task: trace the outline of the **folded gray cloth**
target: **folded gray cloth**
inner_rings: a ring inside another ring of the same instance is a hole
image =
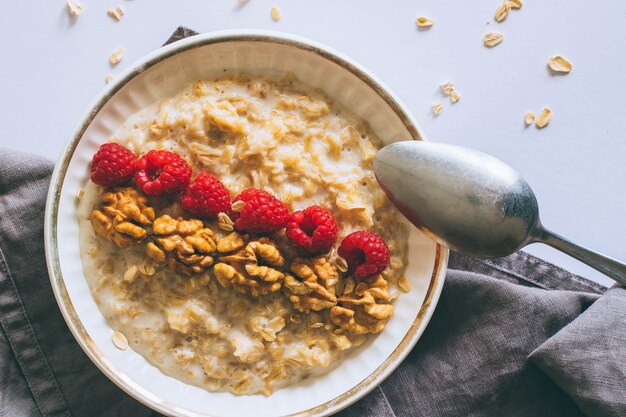
[[[610,290],[521,252],[499,260],[481,261],[452,254],[445,285],[435,313],[423,336],[407,359],[383,384],[356,404],[336,415],[341,417],[468,416],[626,416],[626,288],[615,287]],[[71,335],[56,305],[49,282],[43,248],[43,211],[52,164],[37,157],[0,149],[0,362],[0,416],[156,416],[160,415],[137,402],[114,385],[90,362]],[[180,27],[173,40],[193,33]]]

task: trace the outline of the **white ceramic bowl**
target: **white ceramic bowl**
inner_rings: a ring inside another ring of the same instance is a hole
[[[209,33],[188,38],[157,50],[133,65],[100,94],[68,144],[53,174],[46,209],[46,255],[52,285],[59,307],[76,339],[89,357],[112,381],[138,400],[158,411],[167,415],[224,416],[330,415],[356,401],[385,379],[403,360],[422,334],[433,312],[443,284],[448,252],[413,228],[410,236],[407,274],[412,284],[412,290],[395,301],[396,312],[382,333],[370,339],[364,346],[353,352],[334,370],[325,375],[279,390],[270,396],[236,396],[226,393],[211,393],[166,376],[131,349],[119,351],[111,343],[112,331],[96,306],[84,278],[79,252],[76,194],[88,179],[90,157],[129,116],[160,99],[175,94],[181,86],[197,79],[209,79],[236,72],[258,75],[281,75],[289,71],[301,80],[322,90],[368,122],[374,131],[385,143],[412,138],[423,139],[421,131],[404,106],[380,81],[354,61],[318,43],[289,35],[263,31],[239,30]]]

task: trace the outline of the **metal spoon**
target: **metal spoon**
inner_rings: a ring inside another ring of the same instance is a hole
[[[418,141],[404,141],[387,145],[379,151],[374,160],[374,171],[378,181],[389,198],[408,219],[430,238],[455,251],[480,258],[494,258],[506,256],[531,243],[540,242],[547,244],[594,268],[620,283],[626,285],[626,264],[577,245],[558,235],[547,230],[541,225],[536,198],[528,183],[509,166],[491,156],[471,149],[450,145]]]

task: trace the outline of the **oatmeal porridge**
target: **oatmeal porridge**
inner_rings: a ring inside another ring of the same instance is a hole
[[[136,181],[107,187],[88,180],[79,197],[81,255],[85,275],[94,299],[113,330],[126,338],[127,345],[168,375],[211,391],[269,395],[277,389],[334,369],[349,352],[383,329],[393,313],[393,300],[409,288],[405,273],[409,227],[380,189],[372,173],[373,158],[381,144],[365,123],[323,94],[287,76],[280,80],[237,76],[211,81],[198,81],[129,118],[110,140],[141,158],[133,167]],[[226,201],[226,210],[203,216],[196,213],[205,206],[186,206],[184,200],[202,185],[199,193],[225,189],[222,196],[210,198],[210,205]],[[153,163],[172,163],[148,173],[151,179],[161,177],[147,186],[139,175],[150,155]],[[160,189],[180,179],[193,184],[169,194]],[[118,163],[126,157],[110,151]]]

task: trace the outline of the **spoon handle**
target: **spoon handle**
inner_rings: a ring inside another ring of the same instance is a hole
[[[559,235],[544,229],[539,232],[539,241],[544,243],[569,255],[608,276],[622,285],[626,285],[626,264],[596,252],[580,246]]]

